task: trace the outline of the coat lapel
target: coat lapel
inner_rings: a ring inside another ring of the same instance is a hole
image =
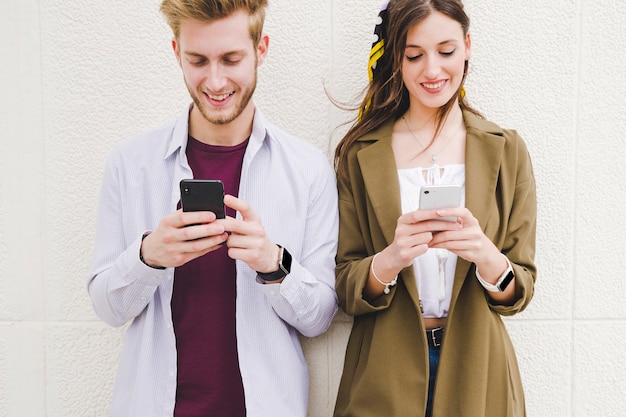
[[[478,221],[484,232],[491,214],[489,209],[495,206],[496,191],[505,141],[502,129],[494,124],[466,111],[463,115],[467,128],[465,166],[465,205]],[[471,263],[458,257],[451,303],[454,306],[464,280],[468,273]]]
[[[370,135],[366,135],[362,140],[377,140],[373,144],[364,148],[358,152],[357,157],[363,177],[364,185],[377,220],[385,236],[386,246],[392,243],[398,218],[401,214],[401,207],[399,183],[395,160],[391,144],[391,134],[393,121],[386,123]]]
[[[358,152],[357,157],[363,177],[365,188],[371,202],[376,219],[383,233],[386,242],[382,245],[381,249],[393,242],[398,217],[402,215],[399,179],[395,159],[391,145],[391,136],[393,125],[393,120],[381,126],[381,128],[369,135],[364,136],[363,140],[377,140],[376,142]],[[404,278],[404,284],[414,304],[416,311],[420,311],[420,300],[412,266],[401,271]]]

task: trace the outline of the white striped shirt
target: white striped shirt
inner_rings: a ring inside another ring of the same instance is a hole
[[[270,240],[289,249],[293,257],[291,272],[281,284],[264,285],[256,281],[256,273],[241,261],[237,261],[237,345],[248,417],[306,417],[308,396],[308,372],[298,338],[298,332],[306,336],[316,336],[327,330],[337,310],[337,299],[334,289],[334,272],[338,227],[337,194],[334,172],[325,156],[314,146],[288,135],[267,121],[257,108],[254,118],[252,133],[244,157],[239,194],[260,217]],[[114,389],[110,415],[114,417],[156,417],[173,415],[176,389],[176,347],[170,309],[174,269],[159,270],[148,267],[139,260],[139,252],[142,234],[155,228],[164,216],[176,210],[179,199],[179,180],[193,177],[185,155],[188,133],[188,109],[178,119],[159,128],[123,142],[111,152],[105,170],[100,199],[93,266],[88,280],[88,291],[97,315],[111,326],[120,326],[129,322]]]

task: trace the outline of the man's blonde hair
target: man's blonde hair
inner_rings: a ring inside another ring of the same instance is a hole
[[[181,22],[186,19],[193,19],[205,22],[210,22],[222,18],[227,17],[239,10],[247,11],[249,18],[249,29],[250,35],[255,45],[259,43],[262,34],[265,16],[265,10],[268,4],[268,0],[163,0],[161,5],[160,10],[166,18],[168,23],[177,39],[179,38]]]

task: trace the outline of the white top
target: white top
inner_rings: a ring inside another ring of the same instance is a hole
[[[241,261],[236,261],[237,275],[237,345],[248,417],[305,417],[307,412],[308,372],[297,334],[316,336],[327,330],[337,310],[337,299],[334,289],[338,225],[337,192],[334,173],[326,157],[315,147],[288,135],[266,121],[257,109],[250,139],[244,157],[239,196],[248,202],[259,216],[271,240],[287,248],[293,256],[291,272],[282,283],[264,285],[256,281],[256,273]],[[188,135],[188,109],[175,121],[124,142],[112,151],[105,169],[99,207],[93,266],[87,284],[95,313],[111,326],[121,326],[129,322],[114,389],[110,415],[117,417],[172,417],[174,408],[177,372],[177,355],[170,306],[175,268],[160,270],[148,267],[139,260],[141,237],[145,231],[154,230],[161,218],[175,210],[179,199],[179,180],[193,177],[185,153]]]
[[[444,249],[429,249],[426,253],[414,259],[413,263],[418,291],[423,309],[423,316],[427,318],[436,318],[447,317],[449,309],[457,257],[456,255]],[[419,209],[419,202],[420,188],[424,185],[453,184],[462,186],[461,205],[464,206],[465,196],[465,164],[454,164],[441,167],[437,165],[427,168],[398,169],[400,187],[402,214]]]

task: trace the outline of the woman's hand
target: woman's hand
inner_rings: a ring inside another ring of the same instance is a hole
[[[398,219],[393,242],[378,255],[374,266],[376,275],[383,282],[387,283],[392,281],[402,269],[412,264],[413,260],[427,251],[433,239],[433,235],[446,231],[459,230],[462,225],[458,222],[449,222],[440,220],[436,210],[418,210],[401,215]],[[370,275],[364,291],[364,296],[368,299],[372,300],[382,295],[385,288],[374,276],[370,267]]]
[[[455,230],[447,230],[434,234],[433,239],[429,242],[429,247],[446,249],[454,253],[458,256],[470,262],[480,265],[499,255],[499,251],[490,239],[484,234],[478,221],[467,208],[452,208],[450,209],[441,209],[435,211],[437,217],[444,217],[449,216],[456,217],[460,227]]]
[[[429,247],[446,249],[469,262],[474,263],[482,276],[487,282],[494,284],[508,267],[508,261],[488,237],[484,234],[478,221],[467,208],[454,208],[436,210],[437,217],[454,216],[461,227],[455,230],[447,230],[436,233],[429,243]],[[514,280],[503,293],[493,292],[488,292],[489,296],[500,303],[505,304],[514,299]]]
[[[382,252],[387,252],[387,258],[390,265],[400,270],[412,264],[413,260],[417,257],[425,253],[432,244],[434,238],[440,233],[450,231],[450,232],[459,231],[463,226],[461,222],[452,222],[440,220],[441,217],[436,210],[418,210],[404,214],[398,218],[397,225],[394,235],[394,241]]]

